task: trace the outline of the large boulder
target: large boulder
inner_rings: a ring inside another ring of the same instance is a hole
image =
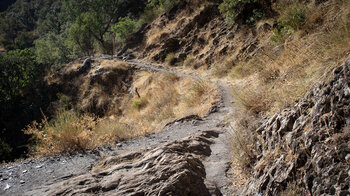
[[[56,183],[38,188],[27,193],[27,195],[34,195],[38,196],[43,195],[191,195],[206,196],[211,194],[205,182],[205,178],[206,174],[204,166],[201,161],[201,157],[208,156],[211,154],[210,146],[212,138],[218,137],[218,133],[214,131],[204,131],[194,136],[168,143],[158,148],[146,150],[138,152],[133,152],[120,156],[115,156],[109,157],[103,160],[88,173],[77,176],[70,176],[58,179]]]

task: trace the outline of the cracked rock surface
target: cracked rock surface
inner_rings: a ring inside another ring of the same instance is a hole
[[[285,110],[281,113],[275,115],[266,121],[257,131],[258,135],[263,139],[264,143],[259,146],[260,152],[252,178],[245,185],[241,195],[278,195],[281,191],[285,190],[289,183],[295,183],[299,189],[300,195],[350,195],[350,59],[334,70],[329,81],[319,85],[314,89],[310,91],[293,107]]]
[[[214,131],[205,131],[193,136],[165,144],[162,146],[154,149],[128,153],[120,156],[111,156],[104,159],[87,173],[75,176],[68,176],[61,181],[53,184],[37,188],[27,193],[27,195],[123,195],[211,195],[205,184],[205,177],[206,175],[204,166],[200,158],[211,154],[210,145],[212,143],[211,139],[218,137],[218,133]]]

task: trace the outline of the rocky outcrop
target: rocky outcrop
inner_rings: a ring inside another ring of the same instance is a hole
[[[38,188],[25,194],[30,195],[120,195],[212,195],[205,182],[206,171],[200,159],[211,154],[210,145],[213,139],[220,135],[215,131],[205,131],[183,139],[168,143],[160,147],[139,152],[133,152],[120,156],[114,156],[106,158],[96,166],[88,173],[76,176],[69,176],[58,179],[56,183]]]
[[[247,58],[258,48],[260,41],[254,28],[243,28],[248,25],[241,26],[237,24],[228,26],[218,8],[219,2],[214,0],[196,1],[184,0],[146,26],[142,27],[139,31],[130,37],[123,46],[118,56],[125,56],[128,50],[132,50],[136,58],[148,61],[164,62],[168,54],[174,54],[174,58],[168,63],[173,66],[179,65],[186,60],[187,57],[194,57],[195,61],[191,66],[196,69],[202,66],[210,66],[222,63],[222,58],[230,54],[233,60],[239,60]],[[268,0],[261,3],[256,3],[265,10],[271,6]],[[250,7],[242,9],[242,13],[249,12],[256,5],[253,3]],[[268,30],[261,30],[258,35],[262,37]],[[265,29],[273,28],[268,24],[264,24]],[[244,21],[247,16],[240,16]]]
[[[350,195],[350,189],[350,94],[350,58],[342,65],[334,70],[329,82],[320,85],[316,88],[308,93],[292,108],[284,110],[281,114],[277,114],[265,122],[257,131],[259,136],[264,141],[259,144],[260,155],[255,165],[255,171],[250,181],[245,184],[242,194],[247,195],[255,195],[260,192],[266,195],[278,195],[287,188],[288,184],[295,184],[298,188],[298,192],[302,195]]]

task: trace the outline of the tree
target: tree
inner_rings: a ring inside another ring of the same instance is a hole
[[[65,39],[63,35],[61,34],[58,35],[54,33],[49,33],[42,37],[43,38],[38,39],[33,43],[35,43],[35,47],[36,61],[39,63],[47,65],[52,65],[56,67],[60,65],[69,61],[70,59],[70,51],[65,44]]]
[[[6,54],[0,55],[0,103],[4,104],[12,99],[17,96],[18,96],[22,89],[28,86],[32,82],[35,77],[35,74],[37,70],[37,65],[35,61],[35,57],[33,53],[29,48],[24,50],[19,50],[11,51]]]
[[[94,44],[94,37],[91,31],[91,30],[95,24],[94,20],[93,13],[84,13],[79,16],[69,29],[68,33],[68,37],[67,44],[72,50],[73,48],[73,53],[79,55],[83,54],[84,55],[89,56],[93,54]]]
[[[116,33],[116,40],[119,42],[124,42],[127,36],[135,30],[136,26],[137,23],[133,20],[128,17],[123,17],[125,18],[119,18],[119,22],[114,25],[113,24],[112,31]]]

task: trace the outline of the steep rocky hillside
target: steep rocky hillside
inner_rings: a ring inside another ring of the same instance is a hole
[[[80,59],[62,66],[45,77],[44,86],[39,95],[45,94],[44,113],[49,115],[39,123],[34,123],[24,131],[33,137],[32,154],[41,158],[0,166],[0,194],[39,195],[311,195],[350,195],[350,37],[350,0],[301,0],[223,1],[234,3],[234,20],[229,20],[220,1],[214,0],[171,1],[169,8],[153,7],[155,19],[142,25],[139,29],[126,36],[124,42],[116,44],[117,56],[103,55]],[[125,22],[136,25],[136,20],[129,19]]]
[[[329,81],[320,84],[314,89],[310,91],[293,107],[285,109],[282,113],[277,114],[266,120],[260,128],[256,130],[257,134],[260,139],[257,151],[257,158],[253,168],[254,172],[251,178],[244,186],[242,194],[247,195],[253,195],[257,192],[269,195],[278,195],[287,188],[287,191],[302,195],[350,195],[350,183],[350,123],[350,58],[347,61],[333,71],[329,78]]]
[[[135,54],[139,58],[149,61],[164,62],[168,54],[174,54],[174,58],[170,62],[171,65],[181,64],[188,56],[194,56],[194,62],[192,66],[196,69],[202,66],[208,68],[213,64],[220,62],[225,57],[229,54],[236,60],[244,58],[256,49],[260,41],[260,37],[264,38],[266,31],[272,29],[272,24],[267,23],[258,28],[259,32],[255,29],[246,24],[239,23],[228,26],[218,8],[219,3],[212,1],[198,2],[200,1],[182,1],[168,12],[162,15],[149,25],[141,29],[127,41],[126,48],[132,49]],[[135,43],[135,40],[140,42]]]

